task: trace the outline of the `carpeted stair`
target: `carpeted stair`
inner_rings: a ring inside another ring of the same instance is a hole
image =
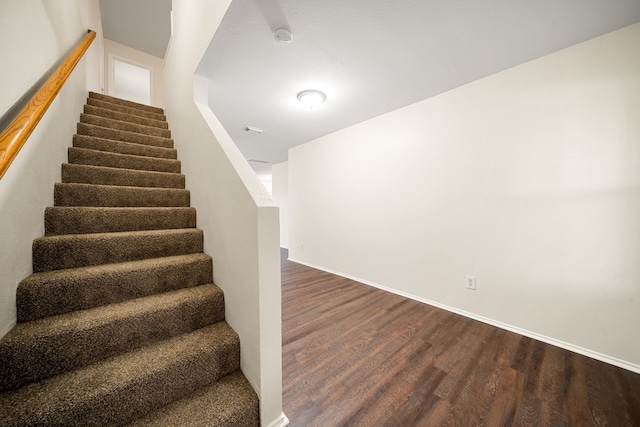
[[[0,426],[259,426],[259,403],[256,394],[240,370],[239,338],[224,320],[224,292],[213,283],[212,259],[203,252],[203,234],[196,227],[196,211],[192,208],[163,110],[91,92],[68,155],[69,163],[62,165],[62,182],[54,185],[54,206],[45,210],[45,236],[33,241],[33,274],[20,283],[17,290],[18,324],[0,342]]]

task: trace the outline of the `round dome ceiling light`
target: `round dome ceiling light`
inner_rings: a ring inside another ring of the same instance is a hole
[[[275,39],[278,43],[285,44],[290,44],[292,40],[292,34],[291,30],[287,28],[281,27],[273,31],[273,34]]]
[[[297,98],[302,105],[309,109],[313,109],[323,103],[326,99],[325,94],[320,91],[316,90],[306,90],[301,92],[297,96]]]

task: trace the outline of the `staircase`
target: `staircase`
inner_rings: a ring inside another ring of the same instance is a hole
[[[259,426],[258,397],[240,370],[239,337],[224,320],[224,292],[213,283],[212,259],[203,252],[203,231],[196,229],[196,211],[190,207],[190,197],[162,110],[90,92],[68,155],[69,163],[62,165],[62,182],[54,185],[54,206],[45,210],[45,236],[33,241],[33,274],[20,283],[17,290],[17,325],[0,342],[0,426]]]

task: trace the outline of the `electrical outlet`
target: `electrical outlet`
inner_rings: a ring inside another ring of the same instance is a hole
[[[300,250],[303,251],[304,251],[304,243],[300,243]]]
[[[475,276],[466,276],[466,288],[470,290],[476,290],[476,280]]]

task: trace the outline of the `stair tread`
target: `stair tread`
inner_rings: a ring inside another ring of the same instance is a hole
[[[68,163],[124,169],[149,171],[171,173],[180,173],[181,165],[180,161],[175,159],[167,159],[136,155],[89,149],[90,148],[68,147]]]
[[[162,114],[130,107],[125,106],[120,104],[116,104],[108,101],[104,99],[100,99],[89,97],[87,101],[86,105],[94,106],[105,109],[122,112],[131,115],[144,118],[149,118],[160,121],[165,121],[166,117],[162,112]]]
[[[143,347],[18,389],[0,394],[0,425],[31,425],[37,421],[39,425],[75,425],[79,423],[86,426],[119,425],[141,417],[202,387],[206,386],[239,368],[239,342],[237,334],[223,321],[206,327]]]
[[[68,235],[46,236],[34,239],[33,244],[33,271],[37,272],[136,260],[192,253],[198,253],[203,251],[203,235],[201,229],[187,229],[151,230],[105,233],[73,234]]]
[[[65,240],[71,242],[75,241],[94,240],[104,240],[125,238],[131,236],[135,237],[139,236],[144,237],[160,236],[168,234],[202,234],[200,229],[187,229],[154,230],[126,231],[128,232],[99,233],[90,233],[78,235],[45,236],[34,239],[34,242],[59,241]]]
[[[164,129],[153,126],[144,125],[102,116],[84,113],[82,113],[80,117],[80,122],[83,123],[91,124],[107,128],[121,130],[145,135],[169,138],[171,137],[171,131],[168,129]]]
[[[146,187],[184,189],[185,185],[185,178],[183,174],[177,173],[117,168],[113,167],[66,163],[62,165],[62,183],[80,183],[106,185]]]
[[[93,136],[75,134],[73,137],[73,147],[84,148],[99,151],[133,155],[154,158],[177,159],[177,150],[174,148],[167,148],[135,143],[102,138]]]
[[[105,127],[87,123],[77,122],[77,133],[81,135],[87,135],[107,139],[127,142],[147,145],[166,148],[173,148],[174,143],[172,138],[149,135],[133,132]]]
[[[84,113],[93,115],[100,116],[133,123],[156,127],[162,129],[168,129],[168,123],[164,120],[159,120],[127,113],[119,110],[103,108],[93,105],[85,104],[84,109]]]
[[[55,210],[71,212],[93,212],[91,211],[100,212],[156,212],[169,213],[177,211],[195,212],[195,208],[191,207],[114,207],[105,207],[83,206],[55,206],[53,207],[47,207],[46,210]]]
[[[137,348],[145,344],[192,331],[224,319],[222,290],[212,283],[176,290],[85,310],[76,311],[16,325],[0,342],[0,389],[12,388],[95,362],[99,360]]]
[[[24,279],[21,283],[36,282],[44,282],[48,283],[61,277],[88,276],[89,279],[92,275],[111,274],[118,274],[118,271],[127,272],[148,266],[163,265],[170,265],[188,260],[208,259],[212,258],[208,254],[204,253],[195,253],[193,254],[179,255],[157,258],[153,258],[117,263],[97,265],[66,269],[34,273]]]
[[[45,236],[71,234],[81,234],[147,230],[170,229],[195,228],[196,224],[196,209],[189,207],[89,207],[55,206],[45,208]]]
[[[164,114],[164,110],[161,108],[123,99],[100,93],[89,91],[89,98],[100,99],[106,100],[109,102],[114,103],[120,105],[124,105],[133,108],[141,110],[153,112],[159,114]]]
[[[54,206],[126,206],[130,207],[139,206],[143,207],[150,206],[190,206],[190,190],[173,188],[150,187],[120,186],[77,183],[55,183],[54,188]]]
[[[20,282],[17,292],[18,306],[18,322],[22,322],[65,313],[128,300],[164,292],[208,283],[212,282],[212,258],[204,253],[189,254],[116,263],[41,272],[32,274]]]
[[[259,426],[259,404],[257,395],[241,371],[237,371],[200,390],[145,417],[128,424],[127,427],[201,426],[233,426],[244,427]]]
[[[91,309],[77,311],[34,321],[17,324],[3,339],[1,343],[16,342],[27,339],[64,334],[72,331],[89,330],[93,329],[104,323],[116,321],[134,316],[143,312],[159,311],[188,300],[196,300],[201,299],[203,295],[222,292],[220,288],[213,284],[204,284],[199,286],[171,291],[144,297]]]

